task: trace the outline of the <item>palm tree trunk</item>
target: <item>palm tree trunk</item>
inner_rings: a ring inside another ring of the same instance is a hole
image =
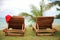
[[[44,10],[44,3],[45,5],[44,0],[42,0],[41,7],[41,16],[43,16]]]

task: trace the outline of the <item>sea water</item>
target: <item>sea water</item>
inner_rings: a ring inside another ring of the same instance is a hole
[[[6,24],[5,18],[0,18],[0,30],[2,30],[7,27],[7,22]],[[54,19],[53,24],[57,24],[60,25],[60,19]]]
[[[0,18],[0,30],[6,28],[7,24],[4,18]]]
[[[54,19],[54,22],[52,23],[59,25],[60,25],[60,19]]]

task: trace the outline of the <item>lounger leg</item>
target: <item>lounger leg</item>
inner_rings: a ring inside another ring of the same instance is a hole
[[[5,32],[5,36],[8,36],[8,34],[9,33]]]
[[[53,31],[52,36],[54,36],[54,32]]]
[[[38,36],[38,33],[36,33],[36,36]]]
[[[34,32],[34,28],[32,28],[33,30]]]

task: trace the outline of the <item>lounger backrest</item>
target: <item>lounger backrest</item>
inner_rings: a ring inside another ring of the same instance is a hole
[[[52,28],[52,25],[54,17],[37,17],[36,21],[40,28]]]
[[[22,29],[22,25],[24,24],[24,17],[17,16],[13,16],[10,20],[8,24],[8,28],[18,29]]]

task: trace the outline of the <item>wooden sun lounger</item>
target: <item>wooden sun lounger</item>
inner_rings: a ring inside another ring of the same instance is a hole
[[[25,26],[24,21],[24,17],[17,16],[13,16],[8,23],[8,28],[4,29],[3,31],[4,31],[6,36],[10,35],[13,36],[23,36],[25,32]]]
[[[56,29],[52,28],[52,24],[54,19],[54,17],[40,17],[40,16],[36,18],[36,26],[33,27],[33,29],[36,33],[36,35],[54,35],[54,34],[56,31]]]

